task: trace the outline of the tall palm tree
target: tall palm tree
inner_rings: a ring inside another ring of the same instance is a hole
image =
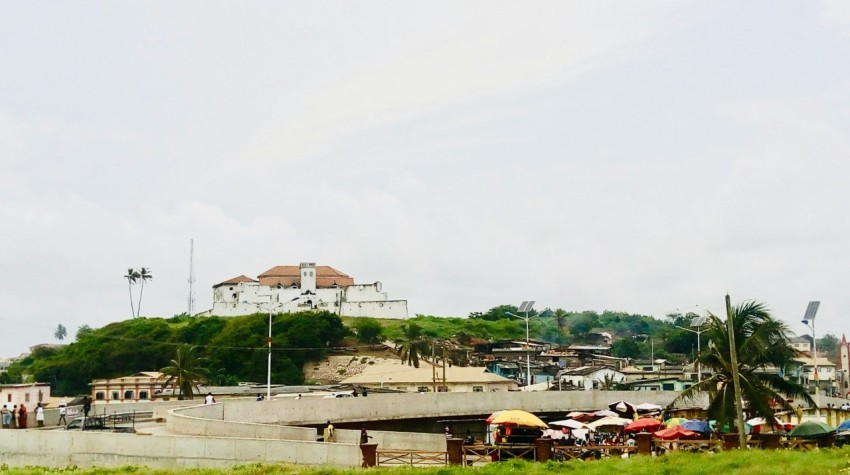
[[[193,399],[195,394],[195,389],[200,394],[199,384],[207,381],[208,371],[200,366],[204,359],[195,357],[193,353],[196,347],[184,343],[177,347],[175,358],[171,360],[170,365],[162,368],[159,370],[161,374],[160,379],[164,380],[163,389],[171,386],[178,394],[178,399]]]
[[[57,340],[62,341],[67,335],[67,330],[65,326],[61,324],[59,324],[55,330],[54,332],[54,336]]]
[[[404,336],[403,338],[396,341],[397,349],[397,353],[401,356],[402,362],[418,368],[420,356],[425,355],[430,347],[428,341],[422,333],[423,328],[412,322],[401,326]]]
[[[553,316],[557,324],[558,329],[559,333],[563,334],[564,330],[567,326],[569,313],[560,307],[553,312]]]
[[[128,287],[130,299],[131,309],[131,316],[135,318],[136,317],[134,304],[133,303],[132,287],[138,280],[140,276],[139,272],[132,268],[128,268],[127,274],[123,277],[128,280]]]
[[[139,300],[137,306],[136,316],[140,316],[140,309],[143,293],[145,282],[152,279],[152,274],[150,269],[145,267],[141,267],[138,272],[138,280],[140,281],[141,285]]]
[[[801,353],[789,345],[787,325],[771,315],[764,304],[747,300],[733,308],[731,314],[734,332],[741,391],[749,417],[765,417],[771,424],[775,422],[773,402],[786,410],[793,410],[793,406],[788,402],[789,398],[801,399],[810,404],[814,402],[803,386],[782,377],[778,370]],[[726,322],[710,314],[706,334],[709,342],[707,350],[703,350],[698,359],[703,368],[709,368],[713,373],[711,377],[683,391],[668,407],[672,407],[680,402],[693,400],[698,394],[704,393],[709,396],[708,417],[717,420],[721,427],[726,423],[733,427],[736,420],[736,409],[729,339]]]

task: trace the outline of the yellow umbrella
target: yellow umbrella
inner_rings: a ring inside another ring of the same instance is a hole
[[[533,427],[548,428],[548,425],[536,416],[528,412],[520,410],[508,410],[504,411],[499,411],[490,416],[487,420],[487,423],[492,424],[504,424],[528,427]]]
[[[666,424],[667,428],[672,428],[677,426],[689,420],[688,419],[679,417],[678,417],[674,418],[671,418],[665,421],[665,426]]]

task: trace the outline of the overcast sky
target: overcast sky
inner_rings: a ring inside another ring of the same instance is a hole
[[[141,314],[167,317],[187,311],[190,238],[195,238],[196,310],[211,308],[213,284],[241,274],[253,277],[274,266],[310,261],[338,268],[360,282],[381,281],[391,298],[408,299],[411,314],[463,316],[501,304],[537,300],[537,308],[616,310],[662,317],[669,312],[724,312],[724,296],[764,301],[800,335],[808,330],[799,322],[809,300],[821,300],[817,334],[848,332],[850,245],[850,2],[662,2],[329,1],[325,2],[27,2],[0,0],[0,356],[14,356],[36,343],[52,342],[55,325],[97,327],[130,317],[126,268],[148,266],[155,277],[145,288]]]

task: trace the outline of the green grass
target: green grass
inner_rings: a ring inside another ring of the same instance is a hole
[[[51,469],[36,467],[12,468],[0,466],[0,474],[23,475],[50,473],[89,475],[137,474],[218,475],[224,474],[241,475],[271,475],[275,474],[320,475],[344,475],[374,472],[384,475],[495,475],[511,474],[524,475],[548,475],[554,473],[572,473],[586,475],[655,475],[680,474],[767,475],[771,474],[794,475],[850,473],[850,447],[840,449],[818,450],[809,452],[785,450],[773,451],[748,450],[706,454],[674,453],[665,456],[652,458],[643,456],[626,459],[609,459],[589,462],[575,461],[566,463],[550,462],[545,464],[516,461],[489,464],[481,467],[396,468],[358,469],[311,468],[283,465],[245,465],[226,470],[204,469],[164,470],[153,470],[142,467],[135,467],[80,469],[75,468]]]

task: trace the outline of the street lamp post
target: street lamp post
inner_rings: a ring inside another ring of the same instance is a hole
[[[508,315],[525,320],[526,326],[526,353],[527,359],[526,387],[531,386],[530,357],[530,351],[529,324],[530,317],[529,314],[535,302],[533,301],[523,301],[517,311],[523,312],[525,316],[520,316],[510,312],[506,312]]]
[[[698,358],[701,353],[700,338],[700,334],[704,331],[701,327],[705,322],[708,317],[702,316],[697,316],[690,322],[690,327],[698,329],[696,330],[675,325],[676,329],[677,328],[697,334],[697,364],[698,380],[698,384],[701,383],[701,365]]]
[[[272,318],[273,314],[272,303],[272,294],[267,295],[259,295],[261,296],[269,296],[269,300],[268,331],[268,336],[267,340],[268,350],[267,375],[267,389],[266,400],[271,401],[271,376],[272,354]],[[292,303],[301,297],[296,297],[290,300]]]
[[[815,318],[820,302],[818,301],[810,301],[803,319],[801,322],[811,329],[813,342],[813,366],[815,382],[815,408],[817,420],[820,420],[820,415],[819,408],[820,404],[819,393],[819,380],[817,360],[817,344],[815,326]]]

